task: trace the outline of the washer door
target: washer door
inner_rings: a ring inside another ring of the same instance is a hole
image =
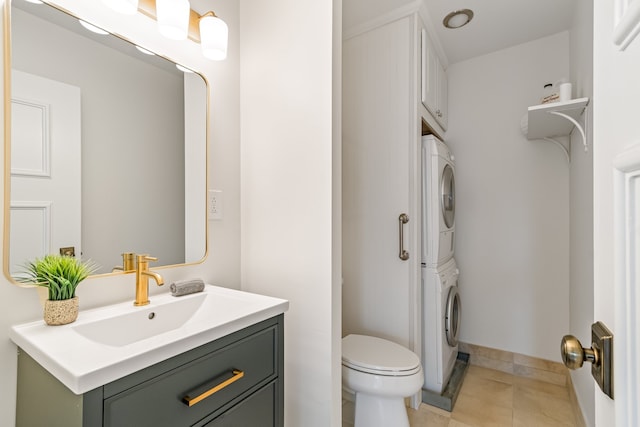
[[[459,329],[461,314],[461,302],[457,286],[452,286],[449,290],[447,298],[445,316],[445,332],[447,341],[450,347],[455,347],[458,343]]]
[[[443,170],[441,180],[441,208],[444,221],[447,228],[451,228],[454,224],[455,212],[455,186],[454,171],[450,164],[446,164]]]

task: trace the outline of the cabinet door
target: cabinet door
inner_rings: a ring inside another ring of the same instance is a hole
[[[422,102],[425,107],[433,116],[445,131],[448,124],[448,78],[445,70],[439,58],[436,53],[432,43],[427,34],[425,29],[421,29],[421,36],[422,49],[421,54],[421,87],[422,85],[421,96]]]
[[[441,66],[425,29],[421,29],[421,77],[422,95],[421,97],[423,105],[437,118],[438,102],[438,68]]]
[[[448,125],[448,76],[441,63],[439,63],[438,66],[438,107],[436,115],[436,119],[445,131]]]
[[[418,137],[417,114],[417,84],[412,84],[417,66],[413,57],[415,30],[411,18],[404,18],[347,40],[344,45],[343,90],[343,323],[345,333],[368,333],[388,337],[404,345],[410,342],[412,314],[410,310],[413,273],[419,270],[415,263],[420,261],[420,254],[411,249],[415,245],[419,220],[412,199],[415,189],[413,182]],[[399,259],[399,215],[403,213],[409,214],[410,222],[404,225],[404,248],[410,251],[410,259],[405,261]]]

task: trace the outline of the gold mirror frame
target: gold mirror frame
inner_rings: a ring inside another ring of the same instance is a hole
[[[4,110],[4,184],[3,263],[3,271],[6,278],[14,285],[31,287],[18,282],[10,273],[10,256],[11,176],[11,75],[12,66],[11,13],[12,0],[5,0],[3,7],[3,68]],[[153,269],[164,269],[196,265],[204,263],[208,256],[209,250],[209,220],[206,213],[206,204],[210,170],[210,143],[210,93],[209,82],[204,74],[193,71],[202,78],[205,84],[206,99],[205,114],[205,178],[204,192],[202,199],[205,238],[204,243],[204,252],[201,259],[191,262],[158,266]],[[128,270],[124,271],[114,271],[93,275],[89,277],[102,277],[120,275],[135,272],[135,270]],[[81,19],[77,15],[45,0],[44,4],[77,19]],[[117,33],[110,33],[111,36],[115,36],[126,42],[136,45],[132,40]],[[163,55],[155,54],[159,57],[178,65],[178,63]]]

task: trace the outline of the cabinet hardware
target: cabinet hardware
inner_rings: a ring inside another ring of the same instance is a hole
[[[244,375],[243,371],[234,369],[231,373],[232,373],[232,377],[227,379],[202,393],[194,397],[186,396],[182,399],[183,403],[184,403],[190,407],[198,403],[242,378]]]
[[[409,252],[404,249],[404,245],[403,232],[404,228],[403,225],[409,222],[409,216],[403,212],[399,217],[399,258],[404,261],[408,260],[410,256]]]

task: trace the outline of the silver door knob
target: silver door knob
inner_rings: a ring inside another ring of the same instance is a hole
[[[584,362],[587,361],[593,363],[594,365],[598,365],[600,360],[598,349],[590,348],[583,348],[579,340],[574,335],[565,335],[562,340],[561,345],[561,353],[564,365],[573,370],[582,367]]]

